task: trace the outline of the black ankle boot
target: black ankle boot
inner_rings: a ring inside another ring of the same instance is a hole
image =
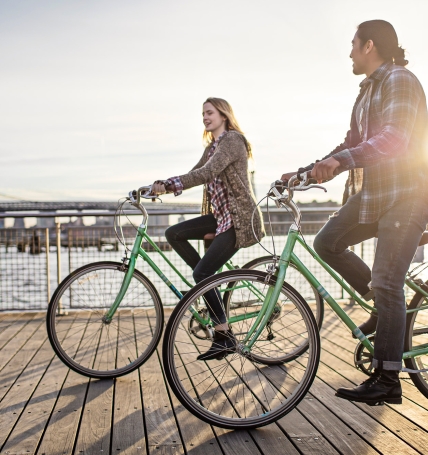
[[[362,402],[372,406],[378,405],[382,405],[385,403],[398,404],[402,404],[402,392],[399,377],[399,371],[383,370],[375,369],[372,375],[360,385],[354,389],[346,388],[340,388],[337,390],[335,395],[341,398],[357,402]]]
[[[364,335],[368,335],[374,333],[376,330],[378,318],[377,313],[370,313],[370,315],[369,319],[360,325],[358,327]],[[353,333],[353,338],[357,338],[356,337]]]
[[[234,335],[229,329],[228,331],[215,331],[212,345],[208,351],[198,356],[196,360],[208,360],[215,359],[220,360],[229,354],[236,351],[236,341]]]

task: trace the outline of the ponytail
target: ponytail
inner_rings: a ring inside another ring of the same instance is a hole
[[[405,66],[409,63],[407,59],[405,59],[405,50],[400,47],[402,46],[398,46],[394,54],[393,59],[395,64],[401,66]]]

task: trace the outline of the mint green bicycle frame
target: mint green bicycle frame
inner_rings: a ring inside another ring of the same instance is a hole
[[[373,306],[368,304],[348,286],[338,274],[322,260],[312,248],[308,246],[302,237],[295,223],[290,228],[285,246],[279,260],[279,265],[274,274],[276,278],[276,283],[274,287],[270,287],[265,297],[263,306],[257,316],[256,320],[243,341],[244,346],[244,351],[249,352],[263,330],[272,314],[281,291],[284,281],[286,281],[286,271],[291,260],[298,270],[310,283],[338,316],[361,342],[372,355],[374,351],[374,346],[336,301],[321,284],[303,263],[293,251],[297,241],[308,252],[349,295],[353,299],[361,306],[370,311],[376,311]],[[423,345],[419,345],[418,348],[404,353],[402,359],[407,359],[428,353],[428,343]],[[421,287],[417,281],[407,277],[405,282],[413,291],[421,293],[428,299],[428,293]],[[417,309],[413,310],[408,310],[407,313],[423,310],[428,308],[428,302]],[[297,207],[289,198],[287,205],[298,213]]]
[[[110,322],[113,318],[121,302],[127,291],[133,275],[138,257],[141,257],[154,271],[179,299],[184,296],[170,281],[142,247],[142,242],[145,240],[154,248],[155,252],[159,253],[166,262],[184,283],[191,288],[193,286],[179,271],[171,262],[147,233],[147,229],[148,215],[146,209],[140,204],[141,188],[138,191],[138,196],[136,200],[130,195],[131,203],[143,213],[144,217],[144,221],[137,229],[137,233],[130,256],[128,268],[123,280],[120,290],[113,303],[104,317],[105,322]],[[205,319],[195,308],[191,307],[191,311],[196,320],[205,327],[211,324],[210,319]],[[230,323],[234,323],[255,316],[259,312],[255,312],[248,315],[239,316],[231,318]],[[255,287],[248,283],[248,287],[252,289],[255,294],[262,298],[264,297]],[[225,265],[230,271],[237,268],[229,260]]]

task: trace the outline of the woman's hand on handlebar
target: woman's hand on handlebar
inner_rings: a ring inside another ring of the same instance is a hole
[[[164,182],[160,180],[157,180],[152,184],[151,195],[158,195],[165,194],[166,192],[166,190]]]
[[[282,180],[284,182],[288,182],[291,177],[297,174],[297,170],[296,172],[290,172],[283,174],[280,180]]]
[[[288,184],[288,182],[290,179],[292,177],[298,174],[298,172],[296,171],[294,172],[289,172],[282,175],[281,180],[286,183]],[[294,185],[297,185],[301,182],[298,180],[297,179],[294,183]]]

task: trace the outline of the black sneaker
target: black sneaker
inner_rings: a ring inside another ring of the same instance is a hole
[[[215,359],[220,360],[225,357],[229,354],[236,351],[236,340],[232,332],[230,330],[226,331],[215,331],[213,342],[209,350],[204,353],[200,354],[197,358],[197,360],[202,360],[202,361]]]

